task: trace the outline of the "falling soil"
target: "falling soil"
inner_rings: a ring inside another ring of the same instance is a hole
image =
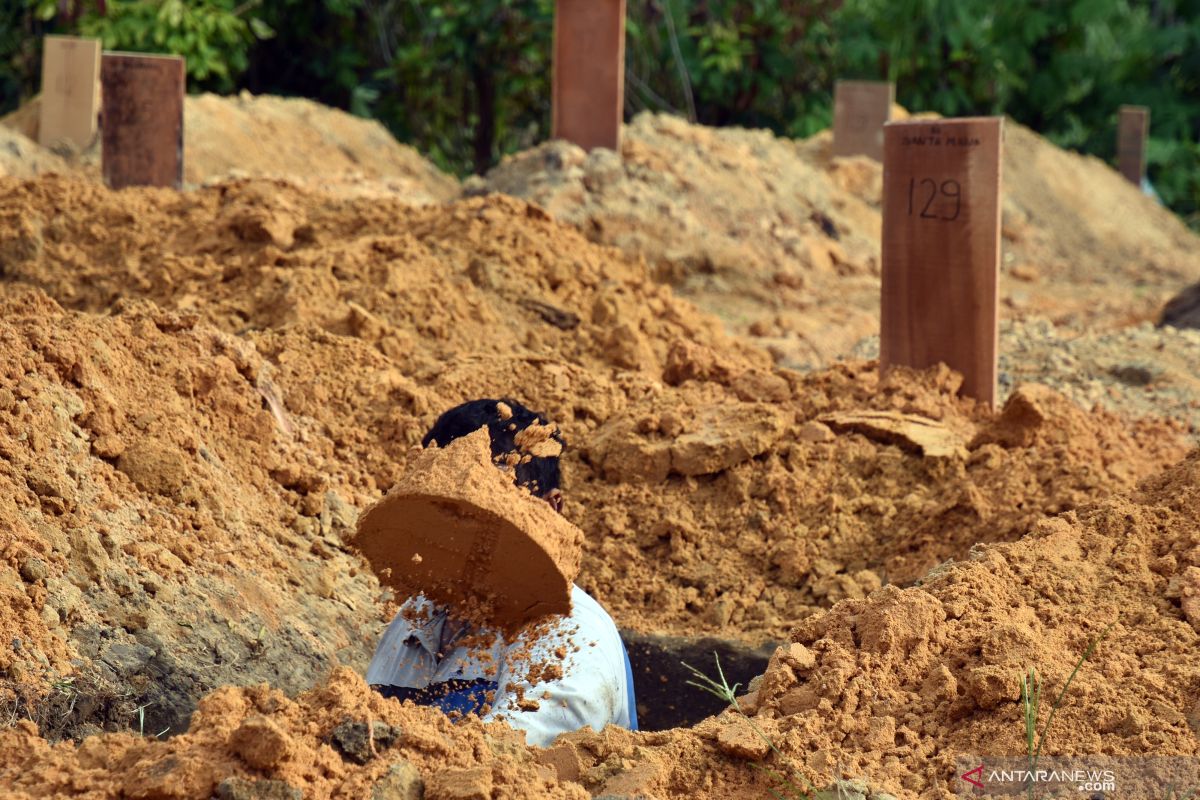
[[[484,428],[449,444],[444,450],[433,447],[410,458],[404,474],[386,497],[365,511],[360,518],[353,542],[377,575],[403,597],[421,595],[450,608],[457,617],[488,628],[514,632],[545,617],[571,613],[571,584],[578,574],[582,540],[580,530],[562,518],[547,503],[512,483],[512,473],[498,470],[492,459],[489,433]]]

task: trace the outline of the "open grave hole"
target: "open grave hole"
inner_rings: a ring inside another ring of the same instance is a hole
[[[716,677],[715,655],[718,659],[729,685],[740,684],[738,695],[743,694],[751,679],[763,674],[778,643],[766,642],[756,647],[739,642],[712,637],[682,637],[645,634],[624,630],[620,632],[631,662],[640,730],[658,731],[691,726],[724,710],[727,706],[720,699],[688,683],[695,678],[684,664],[688,664],[711,676]]]

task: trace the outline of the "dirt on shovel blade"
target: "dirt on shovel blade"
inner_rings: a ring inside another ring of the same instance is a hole
[[[393,586],[401,597],[422,594],[439,604],[449,606],[461,617],[510,632],[546,616],[570,613],[570,588],[580,566],[582,533],[544,502],[513,483],[511,472],[500,471],[492,462],[488,432],[483,429],[449,444],[445,449],[431,448],[412,457],[407,471],[386,497],[362,515],[354,542],[386,585]]]

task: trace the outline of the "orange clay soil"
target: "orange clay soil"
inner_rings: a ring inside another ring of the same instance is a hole
[[[397,142],[379,122],[354,116],[306,99],[242,94],[226,97],[206,93],[185,97],[185,182],[192,186],[236,175],[279,178],[345,196],[389,195],[417,204],[443,202],[458,194],[458,180],[442,172],[410,147]],[[73,171],[99,182],[99,141],[81,153],[63,153],[64,158],[37,144],[40,100],[36,97],[0,120],[0,175],[23,177],[46,173]]]
[[[600,149],[589,154],[565,142],[550,142],[508,158],[485,178],[467,181],[466,191],[500,191],[536,202],[560,220],[574,223],[591,239],[646,257],[660,277],[675,283],[680,293],[721,318],[732,332],[752,337],[785,365],[820,365],[850,352],[857,341],[878,332],[882,167],[868,158],[833,158],[828,130],[802,142],[776,137],[768,132],[692,125],[675,117],[645,113],[624,128],[620,155]],[[1099,160],[1063,150],[1008,119],[1005,134],[1003,218],[1002,311],[1005,318],[1046,317],[1060,323],[1108,328],[1156,318],[1165,300],[1200,277],[1195,257],[1200,241],[1182,222]]]
[[[582,533],[543,501],[513,483],[511,472],[503,472],[493,462],[488,431],[484,428],[443,448],[431,447],[409,458],[405,473],[383,499],[362,513],[352,543],[363,555],[379,578],[403,597],[421,594],[441,605],[449,606],[457,616],[510,632],[546,616],[571,613],[571,586],[579,571]]]
[[[1200,611],[1192,601],[1200,590],[1200,457],[1199,453],[1145,483],[1140,491],[1041,521],[1021,542],[974,547],[965,560],[942,566],[913,588],[883,587],[862,600],[848,600],[801,623],[741,703],[784,755],[774,755],[739,716],[731,710],[689,729],[637,734],[615,729],[567,734],[549,751],[526,750],[514,733],[470,719],[456,726],[434,711],[381,700],[348,670],[337,670],[326,684],[292,701],[266,688],[222,689],[203,701],[188,733],[165,742],[124,733],[51,747],[24,722],[0,734],[0,782],[17,799],[69,794],[91,798],[202,799],[226,779],[282,781],[308,798],[413,797],[399,790],[423,779],[427,799],[579,797],[598,794],[731,799],[763,797],[777,783],[754,762],[803,784],[800,774],[820,787],[845,776],[904,799],[955,797],[957,755],[1021,755],[1024,746],[1017,678],[1030,666],[1043,673],[1046,696],[1055,696],[1081,654],[1105,629],[1109,633],[1077,675],[1049,734],[1044,754],[1200,755]],[[334,729],[348,720],[376,724],[376,755],[359,747],[359,767]]]
[[[443,209],[414,209],[395,201],[334,199],[271,183],[245,182],[185,194],[148,190],[113,193],[87,183],[51,178],[30,183],[0,182],[7,277],[40,285],[61,303],[103,313],[140,294],[169,309],[161,322],[142,323],[165,342],[222,334],[263,367],[235,366],[258,424],[292,454],[276,465],[269,453],[237,452],[237,462],[264,471],[304,531],[330,517],[328,491],[338,493],[337,510],[364,509],[399,479],[413,446],[446,407],[478,397],[517,397],[560,424],[566,437],[565,516],[585,532],[585,550],[579,583],[608,607],[621,626],[652,632],[779,639],[800,619],[843,598],[858,598],[885,583],[906,583],[978,542],[1016,540],[1038,519],[1120,491],[1183,457],[1190,445],[1179,424],[1163,421],[1128,422],[1105,412],[1084,412],[1050,389],[1028,388],[999,416],[954,395],[959,379],[949,372],[898,373],[882,383],[871,363],[852,363],[809,374],[770,368],[767,354],[726,338],[717,323],[651,280],[645,266],[597,245],[520,201],[497,197],[460,202]],[[117,407],[133,421],[165,404],[179,409],[161,423],[174,436],[216,424],[245,425],[238,407],[210,403],[181,377],[150,392],[141,376],[119,388],[131,402]],[[867,411],[901,412],[933,420],[961,445],[930,456],[889,434],[835,433],[822,416]],[[57,358],[50,344],[31,346],[47,323],[28,319],[18,347],[34,365]],[[72,345],[82,358],[103,366],[104,334],[82,334]],[[204,354],[176,356],[158,359],[189,374],[208,369]],[[122,317],[66,316],[80,325],[119,325]],[[115,451],[102,445],[94,467],[107,469]],[[232,487],[247,481],[221,454]],[[111,435],[128,448],[134,428]],[[46,369],[68,384],[73,373]]]

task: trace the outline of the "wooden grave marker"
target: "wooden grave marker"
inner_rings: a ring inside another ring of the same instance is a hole
[[[883,161],[884,139],[883,127],[890,119],[895,93],[895,84],[890,82],[838,80],[835,85],[833,144],[832,155],[837,156],[865,155],[879,161]]]
[[[994,406],[997,394],[998,322],[998,282],[1000,258],[1002,117],[890,122],[885,127],[882,264],[881,369],[897,365],[925,368],[942,362],[963,374],[963,393]]]
[[[1146,164],[1146,142],[1148,135],[1150,111],[1147,107],[1141,106],[1124,105],[1119,108],[1117,144],[1119,172],[1132,183],[1140,187],[1145,174]]]
[[[102,59],[102,169],[106,183],[113,189],[142,185],[181,188],[183,174],[183,118],[185,83],[185,63],[182,57],[126,53],[104,52]]]
[[[572,142],[588,150],[600,147],[618,150],[624,102],[624,65],[626,0],[557,0],[555,12],[553,71],[552,79],[553,137]]]
[[[52,35],[45,37],[42,64],[42,85],[39,105],[38,140],[41,145],[49,147],[65,141],[78,150],[83,150],[91,145],[96,137],[100,104],[100,79],[101,41],[96,39]]]

